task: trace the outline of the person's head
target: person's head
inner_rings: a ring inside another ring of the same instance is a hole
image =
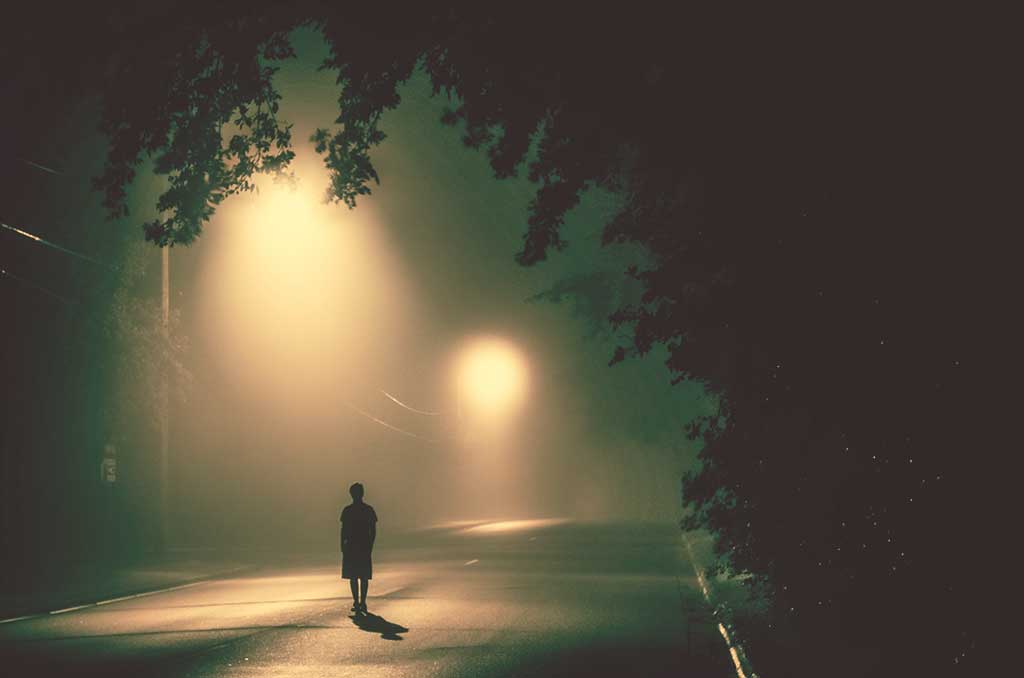
[[[364,494],[364,488],[362,484],[356,481],[349,489],[350,495],[352,496],[353,500],[357,502],[362,501]]]

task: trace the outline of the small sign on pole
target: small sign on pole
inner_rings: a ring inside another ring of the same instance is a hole
[[[117,467],[116,450],[115,446],[111,444],[106,444],[104,452],[104,457],[101,463],[101,471],[100,476],[103,483],[114,484],[117,480]]]

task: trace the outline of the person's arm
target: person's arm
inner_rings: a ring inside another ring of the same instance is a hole
[[[342,553],[344,553],[347,541],[346,531],[345,524],[344,515],[344,511],[341,517],[340,540],[340,546]]]
[[[376,536],[376,518],[370,523],[369,530],[369,544],[371,551],[373,548]]]

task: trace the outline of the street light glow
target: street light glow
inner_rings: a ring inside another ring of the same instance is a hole
[[[273,182],[268,176],[257,179],[258,192],[239,196],[226,204],[204,236],[202,294],[197,295],[204,322],[204,335],[215,344],[220,366],[233,374],[242,392],[259,399],[277,401],[283,417],[318,417],[326,421],[337,415],[339,399],[351,399],[377,383],[378,359],[403,341],[405,325],[411,321],[413,300],[372,205],[362,204],[356,210],[323,201],[323,188],[329,182],[324,169],[299,158],[293,164],[298,179],[295,184]]]
[[[487,337],[474,340],[463,349],[457,363],[457,385],[460,408],[488,419],[495,419],[513,412],[521,406],[526,396],[528,384],[528,371],[526,361],[521,351],[512,343],[500,338]]]

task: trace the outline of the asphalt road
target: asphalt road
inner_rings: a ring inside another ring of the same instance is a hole
[[[258,569],[141,597],[0,624],[0,672],[7,676],[74,675],[189,676],[193,677],[306,676],[489,676],[736,676],[728,652],[709,617],[677,531],[670,526],[490,523],[389,536],[383,527],[375,554],[367,617],[353,617],[347,583],[340,579],[338,563],[332,554],[264,554]]]

